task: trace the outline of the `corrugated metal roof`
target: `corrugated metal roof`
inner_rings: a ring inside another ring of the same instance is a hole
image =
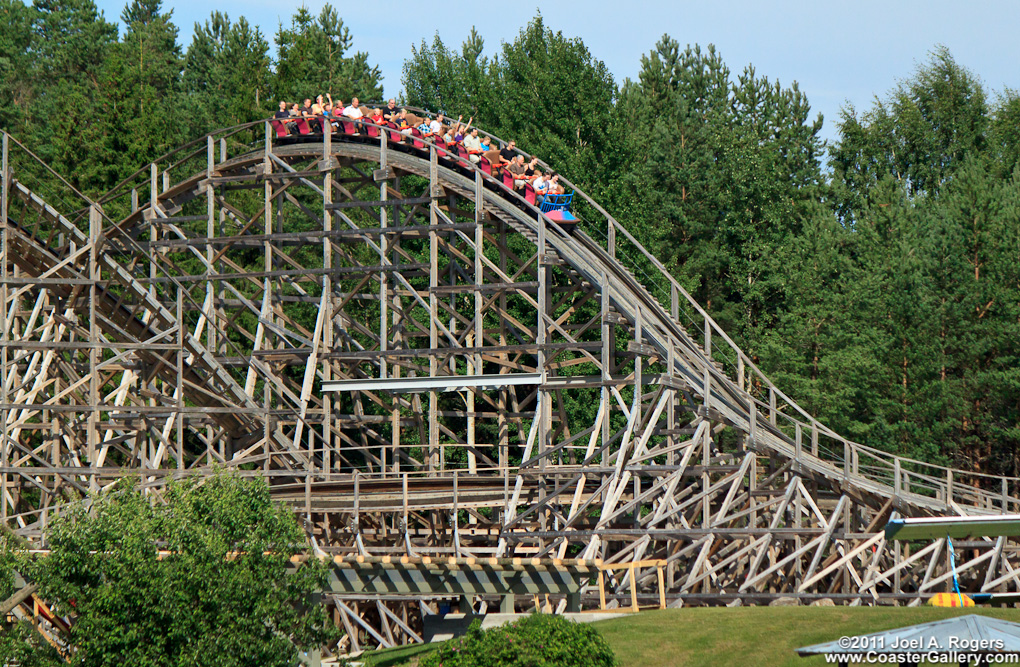
[[[980,615],[970,614],[949,619],[853,637],[797,649],[797,653],[803,657],[812,655],[837,653],[842,654],[925,652],[937,653],[966,651],[972,653],[1020,653],[1020,624]]]

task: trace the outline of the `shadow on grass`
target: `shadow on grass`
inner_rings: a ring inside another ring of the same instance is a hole
[[[426,644],[414,644],[416,645],[403,646],[365,653],[357,659],[364,662],[367,667],[395,667],[408,664],[417,657],[425,654],[434,650],[436,645]]]

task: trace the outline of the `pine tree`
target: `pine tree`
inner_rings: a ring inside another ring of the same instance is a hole
[[[251,121],[269,116],[273,105],[272,100],[269,46],[259,29],[250,25],[244,17],[233,24],[226,14],[215,10],[204,24],[196,24],[192,41],[185,56],[182,83],[182,104],[188,136],[193,137],[213,129]]]
[[[516,141],[519,147],[538,157],[598,197],[619,167],[619,148],[614,129],[619,127],[615,114],[617,87],[605,63],[595,58],[580,39],[571,39],[548,28],[539,14],[493,57],[484,56],[484,42],[474,29],[463,43],[459,53],[447,48],[437,34],[431,46],[423,42],[420,47],[412,47],[412,57],[404,65],[403,81],[408,104],[453,115],[473,116],[481,127],[505,139]]]
[[[23,128],[23,139],[36,148],[39,155],[80,190],[94,193],[110,182],[114,154],[109,140],[111,125],[103,79],[104,64],[117,39],[117,27],[106,21],[92,0],[35,0],[32,26],[34,97]]]
[[[1018,314],[1020,275],[1016,260],[1020,246],[1020,220],[1017,216],[1018,193],[1014,179],[1004,182],[996,179],[990,164],[985,159],[972,157],[959,167],[953,180],[944,187],[943,196],[924,221],[932,254],[929,284],[937,298],[932,332],[938,343],[937,374],[929,391],[937,413],[932,420],[932,440],[951,444],[959,451],[960,462],[979,472],[1012,472],[1017,440],[1015,435],[1016,411],[1009,407],[1020,377],[1016,361],[1020,352]]]
[[[402,78],[406,104],[448,114],[465,114],[494,123],[489,117],[497,103],[492,94],[492,82],[497,75],[491,68],[493,63],[484,53],[484,41],[473,26],[471,32],[463,43],[460,53],[447,48],[437,33],[431,45],[423,41],[419,47],[412,45],[411,57],[405,61]],[[491,131],[495,127],[487,124],[485,128]]]
[[[22,124],[30,112],[37,79],[33,76],[37,60],[31,56],[34,44],[33,24],[35,11],[19,0],[0,0],[0,128],[17,134],[21,134]]]
[[[590,185],[595,197],[599,194],[598,185],[607,182],[617,167],[617,160],[613,153],[613,132],[617,87],[606,65],[594,57],[580,38],[568,38],[547,28],[540,13],[521,31],[513,42],[505,43],[494,67],[495,77],[490,95],[494,105],[491,116],[506,139],[515,138],[520,145],[583,186]]]
[[[348,56],[353,43],[349,29],[345,27],[335,8],[327,3],[316,19],[302,6],[293,17],[290,28],[280,27],[275,38],[278,54],[275,87],[278,96],[289,101],[329,94],[346,102],[354,95],[364,100],[378,100],[382,95],[380,68],[368,65],[368,55],[360,51]]]
[[[784,244],[801,230],[807,207],[821,195],[820,139],[821,117],[810,121],[808,100],[795,86],[786,89],[759,76],[749,67],[734,81],[730,71],[714,48],[689,47],[682,50],[676,41],[666,35],[643,61],[639,81],[625,86],[618,113],[631,121],[627,130],[629,171],[619,183],[629,223],[638,228],[658,227],[655,251],[723,325],[745,343],[752,343],[773,324],[784,301]]]
[[[121,42],[112,49],[105,68],[105,82],[109,97],[111,113],[115,120],[114,144],[122,176],[128,174],[183,142],[178,123],[178,92],[182,61],[180,48],[177,43],[178,30],[172,21],[172,11],[161,13],[161,0],[132,0],[121,15],[128,28]]]
[[[977,77],[956,63],[942,47],[913,76],[863,114],[847,108],[839,125],[840,139],[832,149],[834,207],[842,223],[855,236],[855,256],[863,272],[861,281],[876,286],[876,305],[860,312],[860,321],[879,332],[886,345],[876,345],[875,356],[888,379],[881,383],[864,414],[873,444],[928,460],[950,461],[983,472],[1006,472],[1015,469],[1016,421],[1016,371],[1017,228],[1011,203],[1015,198],[1012,174],[1017,153],[1016,131],[1008,125],[1017,114],[1007,90],[993,116]]]
[[[810,413],[838,432],[859,441],[871,442],[874,417],[878,407],[874,402],[890,380],[878,357],[888,341],[883,331],[864,315],[875,310],[880,292],[875,275],[868,272],[856,260],[855,235],[836,222],[826,206],[818,204],[805,222],[802,233],[790,240],[785,256],[786,302],[777,314],[775,326],[763,332],[756,347],[761,350],[761,365],[768,370],[770,377]]]
[[[985,148],[988,125],[988,108],[984,91],[976,77],[956,62],[945,47],[940,47],[932,54],[930,62],[919,67],[913,78],[900,83],[887,100],[881,100],[870,110],[859,117],[852,107],[846,109],[839,124],[840,137],[831,154],[836,180],[845,181],[858,195],[887,173],[902,181],[912,196],[936,194],[953,172],[969,155],[980,154]]]

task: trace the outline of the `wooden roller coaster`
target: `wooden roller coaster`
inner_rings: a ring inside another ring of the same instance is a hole
[[[44,547],[46,526],[61,507],[131,474],[156,495],[169,478],[207,475],[217,466],[268,479],[277,498],[292,505],[321,549],[339,558],[598,559],[609,565],[656,564],[607,570],[603,594],[609,606],[658,602],[661,575],[667,604],[765,604],[782,596],[847,604],[918,603],[951,580],[945,542],[887,543],[881,529],[890,516],[989,514],[1018,511],[1017,483],[898,457],[843,438],[818,422],[773,384],[638,241],[593,200],[573,186],[577,229],[564,228],[475,164],[430,143],[367,125],[360,134],[328,133],[281,145],[267,122],[217,131],[150,164],[96,201],[83,196],[4,133],[0,217],[0,455],[0,519],[22,538]],[[415,619],[444,596],[417,591],[332,598],[347,650],[421,640]],[[1018,591],[1019,545],[1008,538],[955,540],[961,587],[974,591]],[[595,578],[581,589],[581,605],[600,604]],[[466,601],[477,609],[496,602],[482,595]]]

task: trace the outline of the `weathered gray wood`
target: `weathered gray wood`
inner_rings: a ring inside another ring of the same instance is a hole
[[[100,205],[82,199],[79,213],[64,211],[10,177],[5,134],[0,203],[0,371],[1,453],[0,518],[18,534],[36,541],[64,500],[63,488],[95,489],[133,472],[156,494],[170,476],[207,476],[215,464],[262,471],[277,497],[300,511],[317,543],[346,554],[562,556],[575,550],[617,561],[665,560],[666,597],[724,602],[734,590],[759,602],[771,595],[900,601],[901,591],[931,590],[946,578],[940,545],[905,552],[876,538],[893,500],[902,513],[995,512],[1014,507],[1009,481],[995,481],[894,457],[845,440],[815,421],[774,385],[670,276],[662,275],[662,296],[653,296],[628,256],[641,245],[604,211],[570,235],[477,171],[461,172],[434,148],[393,150],[385,133],[377,145],[328,134],[309,144],[277,145],[267,122],[262,147],[227,155],[227,132],[210,134],[188,156],[156,161],[118,191],[127,217],[111,221]],[[476,389],[454,396],[411,396],[375,391],[324,397],[317,390],[323,380],[483,373],[543,372],[546,382],[531,388]],[[1001,540],[966,543],[958,569],[971,585],[990,589],[1016,579],[1017,545]],[[347,630],[389,644],[421,636],[391,605],[412,604],[408,597],[361,606],[351,599],[339,617]],[[635,576],[611,577],[609,595],[656,596],[657,569],[635,565]],[[401,191],[412,175],[429,183],[426,195]],[[38,222],[38,234],[10,225],[16,214]],[[584,234],[596,227],[609,235],[604,248]],[[718,451],[727,442],[743,442],[744,451]],[[256,204],[244,188],[263,188]],[[691,316],[703,332],[688,334]]]

